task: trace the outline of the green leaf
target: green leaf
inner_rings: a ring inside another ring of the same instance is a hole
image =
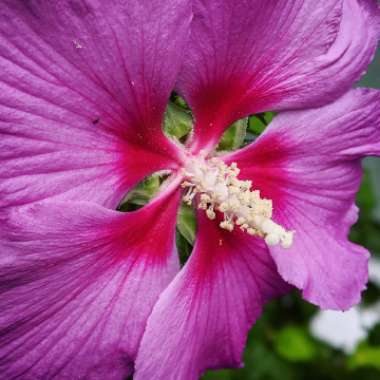
[[[177,227],[182,236],[185,238],[188,243],[193,247],[195,239],[196,221],[195,214],[193,208],[183,203],[180,208],[177,223]]]
[[[179,141],[183,140],[191,131],[193,122],[191,114],[174,103],[170,102],[167,107],[165,115],[164,126],[164,130],[166,134],[170,137],[174,138]]]
[[[268,112],[264,113],[260,113],[249,117],[248,130],[251,133],[257,136],[261,134],[274,118],[275,114],[271,112]]]
[[[177,227],[176,234],[176,244],[181,263],[184,264],[190,256],[192,251],[192,245],[186,240]]]
[[[308,361],[313,359],[317,354],[317,346],[316,344],[304,328],[295,326],[288,326],[279,331],[279,332],[275,339],[275,348],[279,355],[288,360],[297,362],[300,361]]]
[[[171,95],[171,101],[176,105],[181,108],[186,110],[190,110],[190,108],[188,104],[187,103],[184,98],[183,98],[179,95],[177,93],[173,92]]]
[[[363,367],[372,367],[380,370],[380,346],[370,346],[365,343],[359,346],[357,350],[349,359],[349,367],[352,369]]]
[[[246,136],[246,132],[248,123],[248,117],[237,121],[230,126],[224,133],[218,145],[217,150],[222,151],[231,151],[240,148],[243,144]]]
[[[148,203],[154,196],[158,191],[160,187],[161,183],[161,177],[157,173],[146,178],[142,181],[132,190],[131,190],[123,200],[118,208],[119,211],[131,211],[144,205]]]

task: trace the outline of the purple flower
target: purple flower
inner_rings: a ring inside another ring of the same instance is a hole
[[[304,298],[324,308],[345,309],[358,302],[367,279],[367,251],[347,241],[347,232],[358,216],[353,202],[360,182],[360,158],[380,154],[380,92],[358,89],[343,95],[362,74],[374,54],[380,33],[380,12],[375,0],[352,0],[300,1],[168,0],[162,2],[145,0],[72,0],[40,1],[2,0],[0,7],[0,333],[0,371],[2,379],[121,379],[135,370],[134,379],[197,379],[206,368],[239,367],[247,333],[268,300],[289,290],[288,283],[302,290]],[[211,157],[223,132],[234,120],[270,109],[283,111],[255,143],[229,155]],[[161,126],[166,104],[174,86],[191,105],[195,119],[194,136],[185,148],[164,137]],[[181,271],[175,249],[175,222],[183,187],[186,201],[199,208],[197,241],[191,257]],[[124,195],[146,176],[161,170],[170,170],[172,174],[157,197],[143,208],[126,214],[114,211]]]

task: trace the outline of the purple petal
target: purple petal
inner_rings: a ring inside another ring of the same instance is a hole
[[[169,0],[159,5],[148,0],[108,1],[22,1],[4,0],[0,7],[0,206],[23,204],[48,198],[91,200],[114,208],[129,188],[151,172],[176,166],[178,150],[162,133],[161,123],[166,104],[181,62],[178,52],[182,49],[188,34],[191,12],[188,0]]]
[[[326,104],[342,95],[362,74],[373,57],[380,34],[380,18],[379,7],[375,0],[329,0],[324,2],[297,0],[284,2],[261,0],[246,1],[222,0],[197,1],[193,2],[195,16],[192,25],[191,45],[178,84],[179,90],[190,103],[194,110],[197,123],[193,150],[212,148],[225,128],[234,121],[250,114],[270,110],[296,109]]]
[[[197,240],[193,253],[186,265],[160,297],[152,312],[137,356],[135,380],[161,379],[180,379],[184,380],[197,379],[207,368],[234,367],[241,367],[241,358],[248,331],[261,312],[262,306],[267,300],[288,290],[278,275],[266,248],[260,242],[239,232],[228,233],[220,229],[215,221],[210,221],[204,216],[200,214]]]
[[[361,179],[360,158],[367,155],[380,155],[380,91],[357,89],[350,92],[331,105],[322,108],[306,111],[281,113],[255,144],[225,159],[229,162],[237,161],[241,170],[241,178],[251,178],[256,189],[260,189],[264,196],[273,200],[275,212],[274,219],[291,230],[295,229],[294,245],[289,249],[271,248],[271,252],[276,262],[280,273],[285,280],[303,290],[303,294],[306,299],[324,308],[345,309],[360,301],[360,295],[367,281],[367,269],[368,251],[349,242],[347,236],[350,228],[357,218],[357,210],[354,203]]]
[[[27,206],[13,211],[2,226],[0,244],[2,255],[0,270],[0,372],[3,379],[95,379],[120,380],[132,372],[133,364],[146,321],[159,294],[171,280],[178,270],[179,265],[175,249],[175,224],[179,193],[174,196],[169,193],[162,195],[149,205],[135,212],[123,214],[108,210],[92,203],[80,202],[52,202]]]

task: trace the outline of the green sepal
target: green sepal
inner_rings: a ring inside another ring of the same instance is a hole
[[[248,122],[248,117],[237,121],[230,126],[224,133],[221,139],[217,148],[218,151],[230,151],[235,150],[239,148],[243,145],[246,135],[247,128]]]
[[[170,102],[167,107],[165,114],[164,125],[164,131],[168,136],[177,140],[182,141],[191,131],[193,122],[192,118],[191,113],[171,102]]]
[[[194,245],[196,229],[196,221],[195,214],[193,208],[183,203],[182,203],[178,213],[177,226],[178,229],[181,234],[192,247]]]
[[[273,119],[275,115],[273,112],[264,112],[266,113],[261,113],[253,115],[249,117],[248,127],[248,131],[258,136],[262,133],[271,122]]]
[[[119,211],[131,211],[143,206],[149,202],[155,195],[158,191],[160,187],[161,183],[161,177],[157,173],[146,178],[142,181],[131,191],[127,195],[123,200],[118,208]]]

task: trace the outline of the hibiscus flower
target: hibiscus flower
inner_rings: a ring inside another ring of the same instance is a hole
[[[326,0],[322,6],[313,1],[298,1],[168,0],[160,2],[148,0],[87,0],[27,1],[3,0],[0,6],[0,371],[2,379],[120,379],[133,373],[135,379],[197,379],[206,369],[240,365],[247,332],[259,315],[265,302],[288,291],[291,285],[302,290],[304,298],[324,308],[345,309],[358,302],[367,279],[367,251],[347,241],[347,232],[358,214],[353,202],[360,182],[360,158],[380,154],[380,94],[376,91],[357,89],[342,96],[365,70],[375,51],[380,32],[379,8],[374,0]],[[267,110],[283,111],[255,143],[233,153],[217,156],[214,149],[225,129],[236,119]],[[181,146],[163,135],[162,121],[169,95],[174,88],[190,103],[195,121],[193,133],[186,146]],[[176,214],[181,198],[198,209],[197,241],[190,258],[181,270],[175,247]],[[137,211],[123,213],[115,210],[126,194],[147,175],[163,171],[170,174],[156,198]]]

